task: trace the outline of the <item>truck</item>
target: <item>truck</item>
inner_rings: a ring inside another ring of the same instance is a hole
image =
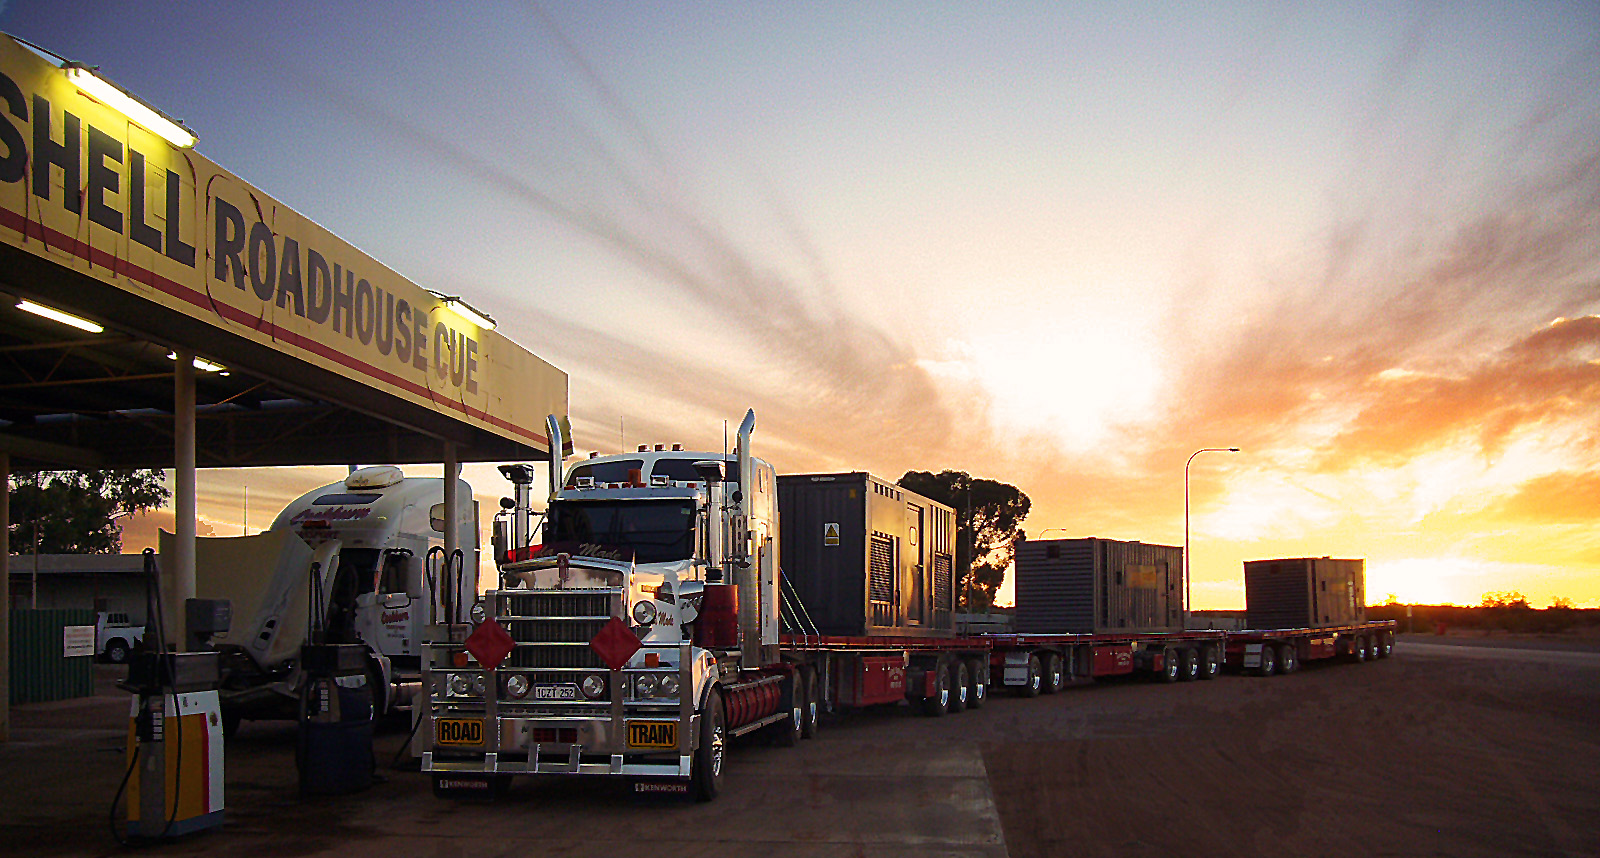
[[[1235,645],[1226,632],[1123,630],[966,636],[953,629],[954,509],[863,472],[783,475],[752,453],[753,411],[738,426],[733,453],[693,452],[663,445],[579,461],[568,469],[553,451],[548,466],[549,493],[541,519],[533,509],[535,470],[529,465],[500,466],[514,487],[493,524],[493,549],[500,580],[470,610],[469,622],[436,625],[424,646],[417,730],[422,769],[439,796],[495,795],[521,776],[588,776],[626,779],[636,792],[686,795],[709,802],[721,791],[729,742],[757,734],[783,746],[819,735],[822,713],[878,706],[909,706],[935,718],[983,706],[995,678],[1022,696],[1050,695],[1077,681],[1141,672],[1170,681],[1214,677],[1232,657],[1243,667],[1248,647],[1299,645],[1298,633]],[[547,422],[552,451],[561,450],[561,426]]]
[[[116,664],[122,664],[127,662],[131,653],[142,643],[145,627],[133,625],[127,612],[97,612],[95,629],[96,643],[96,651],[104,661]]]
[[[202,539],[197,546],[197,595],[233,601],[233,626],[211,642],[220,652],[220,702],[224,724],[232,733],[243,719],[293,718],[304,678],[298,658],[306,642],[365,644],[367,682],[373,693],[374,714],[381,716],[404,703],[421,678],[421,660],[426,629],[464,611],[476,599],[478,554],[477,508],[467,482],[458,478],[456,519],[460,542],[459,557],[444,556],[444,479],[407,476],[396,466],[375,466],[353,470],[345,479],[311,490],[287,505],[264,534],[247,537]]]

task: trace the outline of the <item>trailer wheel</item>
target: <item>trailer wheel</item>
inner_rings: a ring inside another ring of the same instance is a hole
[[[1206,645],[1202,650],[1200,670],[1198,678],[1202,680],[1210,680],[1216,678],[1221,672],[1221,661],[1216,647]]]
[[[949,701],[948,711],[952,713],[960,713],[967,709],[970,698],[970,678],[967,663],[963,660],[957,659],[952,661],[949,670],[951,683],[951,695]]]
[[[693,754],[691,766],[691,781],[696,801],[708,802],[716,798],[722,787],[726,736],[725,719],[723,711],[721,695],[714,687],[708,694],[700,719],[699,742]]]
[[[792,674],[788,682],[787,694],[789,705],[790,719],[770,725],[775,743],[781,747],[793,747],[801,737],[805,709],[804,694],[804,684],[798,671]]]
[[[985,701],[988,683],[985,673],[985,664],[973,658],[968,663],[968,673],[970,680],[970,691],[967,703],[968,708],[973,709],[980,708]]]
[[[805,692],[805,705],[803,710],[801,732],[802,737],[808,739],[816,738],[820,731],[820,687],[815,670],[805,669],[802,673]]]
[[[127,662],[130,650],[126,642],[119,638],[114,639],[107,643],[105,650],[105,657],[108,662],[115,664],[122,664]]]
[[[1394,639],[1393,634],[1385,632],[1382,636],[1381,643],[1379,647],[1378,654],[1380,658],[1387,658],[1392,655],[1394,644]]]
[[[1366,637],[1367,644],[1366,659],[1368,662],[1375,661],[1379,656],[1379,645],[1376,635]]]
[[[1367,655],[1367,644],[1365,636],[1358,636],[1351,645],[1351,654],[1355,662],[1360,663],[1366,661]]]
[[[1024,697],[1035,697],[1039,695],[1041,690],[1043,672],[1039,656],[1033,653],[1029,658],[1027,666],[1027,683],[1018,689],[1018,694]]]
[[[1063,660],[1060,654],[1051,652],[1046,654],[1044,662],[1044,671],[1042,692],[1048,694],[1053,694],[1062,690],[1066,684]]]
[[[1266,677],[1272,676],[1276,671],[1277,666],[1276,659],[1276,648],[1270,644],[1263,644],[1261,648],[1260,661],[1260,665],[1258,669],[1259,675]]]
[[[1198,677],[1200,668],[1198,655],[1193,648],[1186,648],[1181,651],[1180,681],[1192,681]]]
[[[1296,646],[1292,642],[1283,644],[1280,649],[1278,661],[1279,672],[1283,674],[1295,672],[1299,667]]]
[[[923,698],[922,707],[924,714],[933,717],[943,716],[950,709],[952,700],[950,671],[946,668],[933,671],[935,679],[935,691],[933,696]]]
[[[1170,649],[1165,649],[1162,654],[1163,662],[1161,677],[1162,682],[1172,683],[1179,680],[1182,668],[1181,657],[1177,651]]]

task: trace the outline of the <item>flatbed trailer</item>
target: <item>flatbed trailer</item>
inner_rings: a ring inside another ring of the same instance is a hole
[[[1263,676],[1292,672],[1304,662],[1339,657],[1361,662],[1387,657],[1393,652],[1396,621],[1383,620],[1313,628],[1230,631],[1226,633],[1226,663],[1231,669]]]

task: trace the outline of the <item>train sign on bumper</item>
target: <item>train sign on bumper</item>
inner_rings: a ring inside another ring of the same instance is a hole
[[[631,748],[658,749],[673,749],[677,747],[677,723],[669,721],[630,721],[627,725],[627,745]]]

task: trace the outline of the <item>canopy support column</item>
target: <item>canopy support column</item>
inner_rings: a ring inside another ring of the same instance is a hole
[[[170,596],[164,607],[166,640],[181,650],[186,637],[185,607],[187,600],[195,597],[196,585],[195,549],[196,543],[196,412],[194,351],[178,349],[176,353],[174,428],[175,443],[174,478],[175,540],[171,567],[165,571],[170,583],[168,590]]]
[[[10,690],[9,663],[9,642],[10,584],[8,562],[9,553],[10,497],[9,481],[10,475],[10,454],[0,449],[0,743],[9,743],[9,694]]]

